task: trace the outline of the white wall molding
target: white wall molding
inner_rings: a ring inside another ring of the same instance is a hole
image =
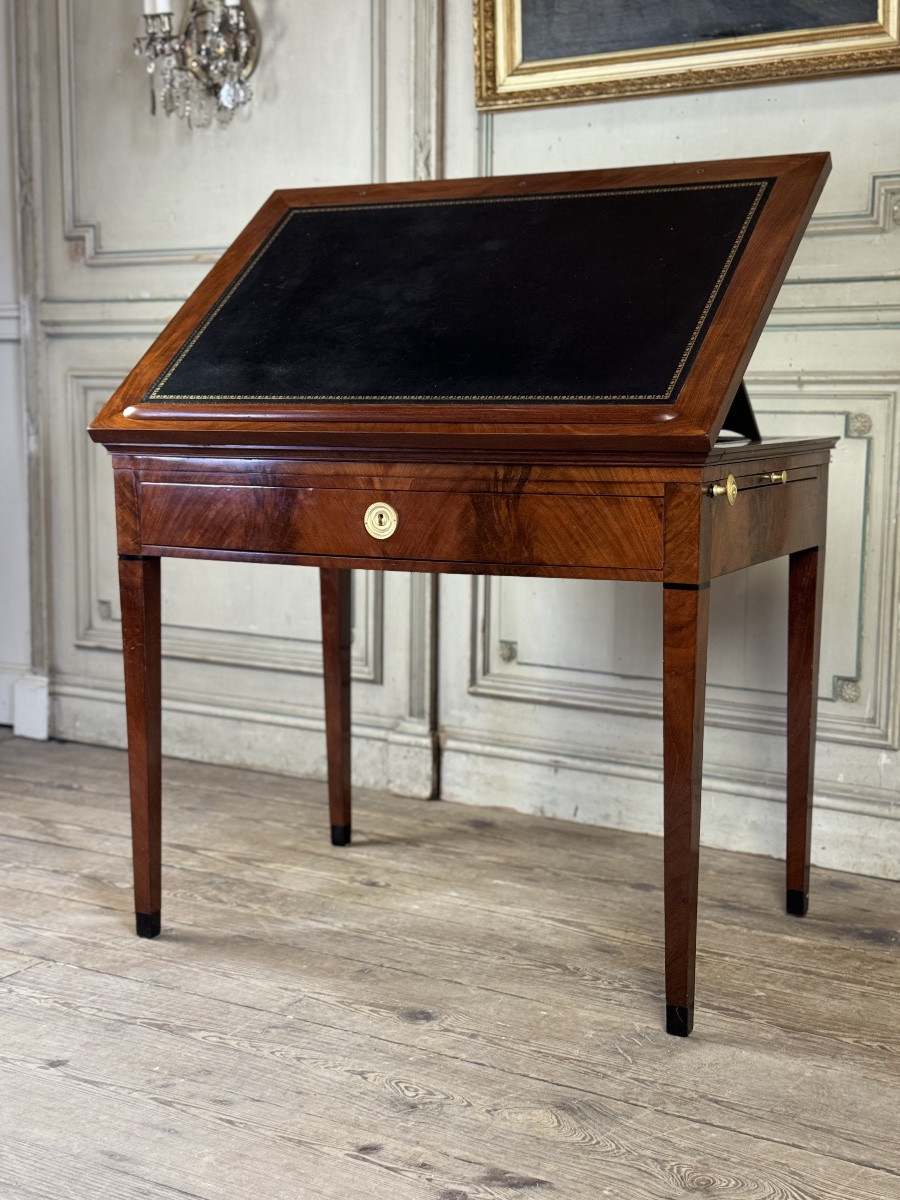
[[[41,330],[46,337],[96,338],[145,337],[148,342],[157,336],[183,303],[183,296],[155,299],[43,300],[38,307]]]
[[[441,178],[443,173],[443,100],[444,20],[444,0],[413,0],[413,113],[414,179],[425,180]]]
[[[476,176],[489,177],[494,174],[493,165],[493,147],[494,113],[480,111],[477,116],[476,159]]]
[[[44,262],[45,240],[42,234],[43,179],[41,158],[45,143],[42,134],[42,56],[40,50],[41,13],[38,5],[11,5],[10,9],[14,47],[14,78],[16,189],[21,286],[20,311],[21,359],[28,475],[30,666],[38,677],[49,676],[51,610],[49,588],[50,521],[48,501],[48,457],[44,442],[44,366],[39,329],[35,320],[36,297],[44,292]]]
[[[418,572],[410,572],[408,576],[410,589],[409,648],[410,667],[408,681],[407,721],[425,723],[430,727],[434,705],[433,697],[435,664],[433,660],[436,616],[436,590],[439,582],[436,576]]]
[[[824,431],[827,421],[839,415],[843,426],[831,469],[829,531],[834,550],[841,555],[841,571],[858,595],[856,622],[833,612],[831,627],[826,613],[823,640],[823,659],[828,659],[827,640],[839,634],[856,667],[831,671],[830,686],[820,693],[826,703],[820,726],[820,740],[894,749],[900,744],[900,622],[900,568],[898,530],[900,511],[900,375],[895,370],[790,374],[761,370],[748,372],[746,379],[764,432],[780,436],[802,431],[802,422],[812,420]],[[862,515],[858,541],[850,540],[847,528],[835,537],[837,523],[859,495],[852,489],[862,486]],[[860,475],[842,474],[841,460],[851,452],[860,462]]]
[[[819,304],[800,306],[785,303],[776,305],[766,324],[767,331],[804,332],[835,332],[900,329],[900,303],[893,304],[871,303],[865,298],[859,305],[832,306]]]
[[[78,180],[79,164],[75,117],[77,101],[75,93],[74,26],[73,0],[57,0],[59,94],[64,232],[65,238],[79,247],[78,256],[86,266],[153,266],[214,263],[226,247],[205,245],[189,246],[173,250],[138,247],[112,251],[103,249],[103,237],[100,221],[84,218],[80,213]]]
[[[256,699],[251,703],[239,695],[222,693],[212,696],[207,690],[196,687],[171,685],[164,690],[163,707],[165,711],[215,717],[254,724],[307,730],[322,734],[322,777],[324,777],[324,710],[321,704],[288,703],[268,697],[264,700]],[[121,710],[122,728],[124,732],[124,688],[101,685],[93,677],[64,674],[56,680],[53,689],[53,698],[95,699],[116,704]],[[363,735],[384,740],[396,724],[396,717],[373,713],[353,717],[354,725]]]
[[[298,705],[229,702],[226,697],[213,701],[206,693],[170,687],[163,698],[163,753],[172,757],[240,766],[323,780],[326,775],[324,714],[321,708]],[[431,738],[426,734],[398,733],[396,719],[368,714],[352,720],[353,786],[387,789],[424,800],[431,797],[430,785],[433,757]],[[58,737],[124,748],[126,743],[124,697],[120,689],[98,686],[95,680],[65,677],[56,681],[51,692],[54,729]]]
[[[661,802],[663,781],[662,722],[660,718],[648,743],[657,748],[632,754],[618,749],[614,754],[575,747],[571,743],[533,735],[509,734],[487,740],[464,728],[444,727],[442,744],[448,753],[459,752],[463,748],[482,757],[552,766],[562,769],[649,783],[659,787],[658,797]],[[785,800],[786,772],[752,767],[744,764],[709,763],[704,766],[704,788],[739,799],[750,797],[783,804]],[[816,803],[832,811],[889,819],[900,823],[896,794],[892,789],[868,785],[852,785],[826,780],[816,785]],[[559,793],[564,799],[567,790],[563,784]],[[572,810],[571,819],[580,819]]]
[[[389,735],[391,778],[397,781],[391,786],[402,793],[431,798],[438,794],[439,783],[439,744],[435,721],[437,673],[436,652],[437,630],[437,577],[423,573],[409,572],[407,711]],[[430,758],[421,756],[422,745],[430,746]]]
[[[70,258],[92,268],[120,267],[202,266],[213,264],[225,250],[225,245],[199,241],[175,247],[155,247],[151,245],[129,245],[114,249],[106,248],[102,218],[84,213],[81,199],[80,178],[82,156],[78,141],[77,117],[79,104],[74,33],[76,18],[75,0],[56,0],[56,48],[58,71],[58,106],[61,149],[60,159],[62,202],[63,236],[71,244]],[[386,77],[388,68],[388,0],[371,0],[370,12],[371,44],[370,69],[371,78],[370,176],[374,182],[385,178],[388,126]],[[439,5],[442,0],[420,0],[425,4]],[[135,33],[138,29],[139,13],[135,9]]]
[[[387,133],[388,127],[387,110],[388,32],[387,0],[371,0],[370,16],[371,24],[371,99],[370,177],[373,183],[383,182],[387,177]]]
[[[18,304],[0,303],[0,342],[17,342],[21,340],[22,330],[21,312]]]
[[[900,170],[881,173],[873,173],[870,178],[868,207],[856,212],[814,215],[811,219],[807,236],[831,236],[889,234],[900,225]]]
[[[810,280],[797,277],[787,280],[766,323],[766,330],[770,335],[774,331],[813,333],[819,331],[847,331],[856,330],[885,331],[900,327],[900,274],[876,279],[830,279]]]

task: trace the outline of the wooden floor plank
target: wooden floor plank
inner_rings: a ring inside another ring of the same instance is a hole
[[[328,845],[323,785],[195,763],[165,763],[164,936],[150,943],[132,937],[125,756],[113,750],[0,738],[0,1015],[4,1027],[0,1073],[16,1104],[0,1155],[0,1197],[81,1197],[298,1197],[302,1200],[472,1200],[515,1193],[653,1200],[688,1194],[733,1194],[789,1200],[893,1200],[900,1195],[896,1110],[899,888],[885,881],[815,871],[812,918],[794,922],[780,913],[782,865],[750,856],[704,851],[701,890],[698,1027],[686,1043],[661,1030],[661,860],[659,840],[503,812],[361,793],[355,814],[356,844],[338,852]]]
[[[0,978],[5,978],[26,969],[40,961],[40,959],[14,951],[0,949]]]
[[[455,1062],[473,1058],[503,1073],[513,1060],[515,1075],[575,1087],[583,1094],[679,1114],[773,1138],[777,1117],[803,1131],[806,1143],[861,1164],[868,1163],[867,1148],[873,1116],[882,1115],[889,1129],[894,1092],[884,1079],[847,1078],[823,1060],[816,1064],[817,1088],[804,1102],[804,1085],[813,1059],[807,1054],[798,1067],[793,1046],[785,1040],[777,1052],[754,1044],[727,1051],[732,1063],[726,1087],[718,1076],[723,1052],[711,1038],[691,1065],[707,1079],[705,1095],[695,1096],[694,1081],[682,1081],[679,1048],[658,1029],[603,1027],[590,1009],[571,1011],[568,1029],[560,1029],[555,1013],[472,987],[436,985],[428,992],[419,983],[415,1009],[396,1001],[394,978],[336,960],[310,962],[308,955],[291,964],[296,982],[270,997],[267,1007],[245,959],[234,969],[228,990],[230,1003],[290,1019],[308,1028],[310,1039],[336,1036],[368,1037],[397,1051],[412,1046]],[[91,969],[168,988],[177,983],[171,962],[158,967],[158,954],[138,951],[132,956],[107,950]],[[180,992],[202,1003],[223,993],[222,971],[213,969],[205,979],[197,962],[183,971]],[[900,1164],[895,1133],[882,1142],[880,1165]],[[126,967],[122,958],[142,959],[143,970]],[[829,1095],[828,1121],[822,1122],[821,1098]],[[203,957],[203,947],[193,943],[192,957]],[[639,1081],[645,1092],[636,1097],[633,1089]],[[482,1031],[488,1016],[492,1033]],[[34,973],[22,984],[33,987]]]
[[[13,1032],[0,1058],[8,1068],[41,1070],[44,1061],[21,1057],[21,1044],[30,1045],[29,1026],[48,1010],[59,1012],[67,1029],[85,1027],[82,1056],[53,1060],[68,1079],[93,1093],[119,1095],[122,1047],[102,1032],[127,1031],[129,1087],[149,1101],[198,1122],[266,1136],[327,1155],[353,1156],[359,1149],[341,1133],[383,1128],[388,1121],[407,1127],[418,1157],[424,1149],[430,1175],[440,1170],[442,1186],[450,1184],[468,1164],[475,1166],[473,1183],[493,1170],[544,1179],[557,1189],[560,1165],[540,1142],[598,1146],[601,1131],[613,1160],[604,1164],[608,1178],[624,1185],[617,1167],[625,1147],[638,1159],[662,1127],[669,1140],[703,1157],[704,1169],[743,1187],[780,1177],[786,1197],[801,1176],[824,1198],[836,1194],[834,1181],[853,1176],[859,1196],[879,1195],[887,1177],[884,1172],[826,1154],[813,1155],[798,1145],[731,1134],[727,1161],[717,1147],[708,1146],[710,1124],[654,1111],[648,1123],[646,1110],[586,1093],[579,1096],[586,1120],[574,1130],[563,1120],[572,1091],[526,1075],[489,1072],[482,1063],[446,1059],[424,1050],[404,1054],[399,1073],[395,1048],[367,1036],[319,1026],[313,1043],[300,1024],[221,1001],[184,1001],[175,1016],[165,995],[139,984],[124,984],[111,993],[105,980],[82,970],[47,964],[14,981],[6,993]],[[567,1185],[587,1196],[593,1183],[592,1159],[569,1157],[565,1163]],[[520,1145],[508,1106],[512,1096],[516,1115],[544,1113],[543,1138],[533,1129],[530,1147]],[[448,1143],[445,1116],[466,1143],[490,1144],[493,1158],[473,1162]],[[195,1087],[211,1060],[221,1064],[216,1092],[198,1101]],[[391,1161],[426,1181],[394,1135]],[[664,1184],[668,1170],[657,1169],[657,1184]],[[48,1050],[58,1054],[63,1042]]]
[[[486,923],[497,913],[505,926],[521,909],[533,918],[537,888],[541,914],[548,923],[577,925],[588,935],[600,927],[591,917],[604,912],[612,900],[618,908],[613,936],[635,934],[646,941],[658,937],[646,918],[661,922],[661,891],[628,874],[627,855],[616,854],[616,869],[624,879],[610,879],[608,873],[579,878],[521,852],[502,866],[479,850],[465,851],[465,833],[454,845],[455,860],[447,861],[447,841],[408,855],[396,846],[369,847],[364,843],[336,854],[332,847],[293,845],[279,824],[268,838],[266,825],[234,825],[217,818],[213,829],[205,828],[194,819],[178,820],[167,836],[167,865],[206,870],[250,882],[344,898],[348,887],[372,889],[354,902],[388,907],[441,874],[442,866],[453,873],[453,901],[482,908]],[[817,929],[816,945],[828,938],[836,950],[826,966],[832,979],[842,963],[848,979],[859,979],[859,963],[871,941],[896,946],[897,932],[880,919],[883,906],[879,892],[892,885],[877,880],[864,907],[834,882],[820,887],[820,914],[799,923],[786,917],[779,905],[751,909],[760,916],[753,924],[763,962],[771,960],[770,937],[778,937],[783,968],[799,972],[810,968],[803,960],[810,929]],[[119,866],[128,831],[124,816],[115,831],[104,830],[102,811],[87,807],[80,825],[71,820],[72,804],[43,803],[41,816],[10,818],[8,832],[29,841],[60,843],[114,856]],[[717,899],[716,879],[705,871],[700,923],[715,923],[721,941],[740,935],[748,914],[737,903]],[[625,908],[613,887],[641,901]],[[766,860],[752,860],[764,876],[772,871]],[[886,987],[893,986],[893,963],[887,963]],[[867,987],[877,987],[880,981],[868,973]],[[459,806],[422,805],[427,809]],[[867,963],[877,972],[881,962]]]
[[[584,1093],[641,1104],[777,1138],[778,1121],[793,1124],[809,1144],[866,1164],[873,1117],[887,1120],[895,1095],[882,1064],[878,1072],[847,1072],[837,1067],[821,1046],[813,1053],[806,1039],[781,1038],[774,1050],[759,1029],[740,1022],[732,1044],[728,1044],[729,1021],[720,1019],[691,1065],[707,1079],[703,1095],[695,1095],[694,1082],[682,1080],[677,1044],[668,1039],[652,1018],[642,1023],[608,1003],[607,995],[577,1000],[567,988],[567,1025],[559,1026],[553,989],[548,989],[538,1007],[486,986],[456,985],[415,974],[370,966],[306,947],[298,953],[270,941],[257,948],[245,939],[190,937],[180,941],[158,942],[150,949],[136,939],[100,947],[88,937],[68,948],[72,962],[120,977],[150,981],[195,997],[216,997],[226,990],[232,1002],[293,1018],[308,1026],[311,1039],[320,1036],[316,1027],[372,1037],[400,1049],[412,1044],[457,1061],[473,1057],[501,1071],[512,1058],[517,1074],[571,1085]],[[895,1132],[881,1142],[881,1165],[900,1164]],[[730,1066],[725,1086],[719,1076],[722,1055],[715,1036],[725,1034]],[[269,984],[268,995],[257,977],[264,960]],[[829,1095],[829,1118],[822,1122],[821,1095]],[[818,1078],[814,1094],[804,1085],[812,1069]],[[645,1090],[638,1101],[632,1098],[637,1083]],[[64,946],[55,950],[55,962],[67,953]],[[401,1000],[395,994],[399,982],[406,989]]]
[[[313,925],[332,934],[345,947],[355,936],[377,945],[375,960],[404,962],[409,953],[443,955],[445,936],[454,937],[461,955],[483,970],[498,965],[553,977],[573,974],[597,988],[611,988],[630,1001],[638,994],[652,1003],[658,991],[659,917],[648,903],[653,922],[612,896],[596,907],[598,917],[556,916],[547,910],[555,903],[546,887],[532,889],[533,906],[520,902],[495,910],[490,904],[472,905],[455,885],[450,893],[432,878],[419,892],[395,886],[370,888],[347,876],[339,887],[333,879],[326,888],[300,868],[266,870],[264,864],[232,864],[229,877],[207,869],[201,858],[201,866],[169,866],[166,874],[171,920],[234,929],[238,910],[267,930],[273,920],[283,923],[282,937],[299,924]],[[867,1002],[873,1010],[868,1031],[860,1040],[877,1054],[900,1047],[900,1036],[888,1005],[896,956],[885,955],[884,972],[859,973],[865,957],[858,945],[831,948],[826,959],[801,932],[810,926],[780,916],[781,937],[774,945],[771,934],[726,927],[718,941],[701,938],[701,966],[735,988],[728,1001],[731,1011],[782,1022],[784,1028],[805,1028],[827,982],[830,1008],[817,1019],[826,1032],[852,1039],[854,1010]],[[20,889],[49,889],[74,898],[93,887],[93,894],[125,905],[131,902],[124,879],[115,879],[121,864],[109,856],[63,846],[26,842],[19,846],[14,872]],[[345,854],[335,865],[336,874],[347,873],[352,856]],[[185,857],[182,848],[173,845],[168,858],[177,862]],[[568,911],[577,912],[577,896]],[[620,959],[630,956],[623,972]]]
[[[487,865],[504,863],[506,886],[522,883],[535,866],[533,853],[522,862],[522,847],[534,846],[535,830],[540,830],[540,846],[560,851],[541,862],[542,873],[571,881],[573,890],[593,881],[614,882],[637,893],[660,894],[661,880],[659,840],[654,837],[631,835],[625,856],[614,831],[592,830],[586,840],[585,827],[559,821],[549,831],[541,828],[541,818],[520,816],[518,824],[457,805],[425,803],[414,805],[398,836],[393,806],[362,792],[357,805],[361,827],[353,851],[375,866],[386,858],[392,873],[403,867],[431,872],[436,857],[457,856],[457,871],[472,861],[483,876]],[[261,792],[260,780],[271,782],[271,795],[202,785],[203,772],[220,773],[227,770],[177,761],[172,769],[197,777],[167,782],[169,843],[195,839],[196,825],[190,814],[197,814],[211,846],[226,845],[242,827],[276,831],[281,858],[290,863],[298,851],[315,856],[315,862],[332,874],[335,861],[322,820],[326,811],[324,786],[253,773],[252,785]],[[721,921],[743,920],[748,910],[781,920],[782,912],[783,869],[775,861],[740,855],[718,856],[705,852],[703,866],[706,904],[716,903]],[[890,882],[821,871],[811,919],[830,918],[822,936],[828,936],[835,912],[849,911],[854,932],[870,940],[897,938],[897,931],[879,920],[883,898],[892,895]],[[93,793],[91,805],[102,803],[113,810],[116,834],[128,837],[127,807],[123,802],[128,776],[112,770],[107,759],[118,752],[78,747],[102,759],[110,786],[103,793]],[[84,782],[76,784],[66,762],[66,783],[54,796],[68,795],[87,810]],[[867,927],[858,931],[857,900],[868,910]],[[735,903],[731,892],[744,881],[756,884]],[[104,828],[103,808],[94,812],[87,828]]]

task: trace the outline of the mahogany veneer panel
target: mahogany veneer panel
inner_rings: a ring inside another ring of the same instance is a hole
[[[817,476],[786,483],[767,483],[740,491],[736,505],[712,504],[710,575],[715,577],[818,545],[824,536],[823,522],[824,498],[821,477]]]
[[[513,563],[526,565],[611,566],[654,569],[662,567],[661,501],[649,498],[562,496],[507,496],[482,493],[386,492],[145,484],[141,487],[141,528],[144,544],[358,558]],[[376,540],[364,529],[364,513],[374,501],[388,501],[400,515],[397,531],[387,540]]]

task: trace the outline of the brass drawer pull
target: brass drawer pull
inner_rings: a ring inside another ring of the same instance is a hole
[[[738,486],[733,475],[729,474],[725,484],[715,483],[708,487],[708,494],[713,497],[725,495],[728,501],[729,505],[734,506],[738,492]]]
[[[763,482],[786,484],[788,478],[787,471],[785,470],[779,472],[774,472],[768,473],[762,476]]]
[[[388,538],[395,532],[398,524],[398,513],[388,502],[375,502],[368,507],[364,516],[364,524],[367,531],[372,537],[381,540]]]

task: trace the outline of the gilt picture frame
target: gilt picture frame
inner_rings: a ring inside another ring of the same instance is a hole
[[[900,0],[703,0],[689,4],[659,0],[475,0],[476,105],[486,111],[771,82],[900,68]]]

